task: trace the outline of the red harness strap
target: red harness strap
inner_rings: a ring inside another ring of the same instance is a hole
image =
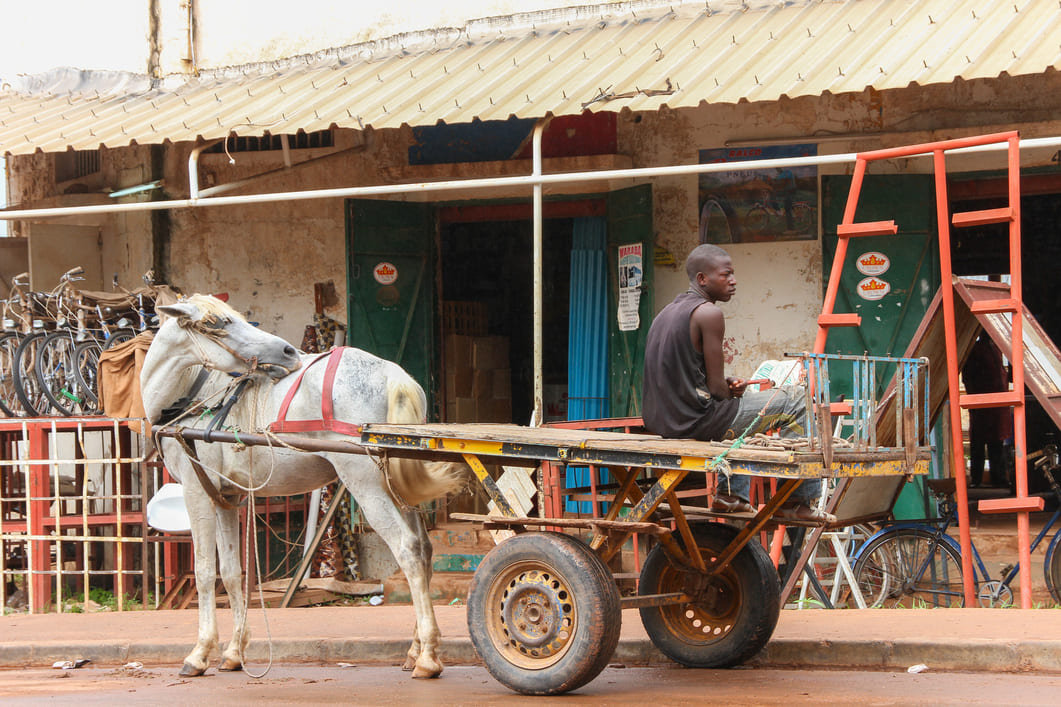
[[[307,432],[332,431],[355,436],[361,436],[362,425],[334,419],[333,402],[333,385],[339,363],[346,347],[336,347],[327,354],[319,356],[304,367],[293,385],[288,391],[278,413],[278,419],[269,425],[269,430],[273,432]],[[302,382],[303,377],[309,368],[326,358],[328,362],[322,383],[321,400],[321,420],[286,420],[288,409]]]

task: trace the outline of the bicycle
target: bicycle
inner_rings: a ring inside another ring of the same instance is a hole
[[[29,273],[19,273],[13,278],[8,298],[2,302],[2,317],[3,331],[0,335],[0,410],[6,417],[17,417],[23,413],[15,385],[15,367],[17,362],[16,353],[22,340],[31,330],[31,317],[29,313],[29,300],[28,291]]]
[[[35,374],[44,395],[53,410],[63,415],[94,414],[100,410],[96,386],[96,377],[99,358],[102,352],[157,326],[154,304],[157,289],[151,271],[144,276],[145,286],[132,291],[122,288],[115,277],[114,281],[115,293],[82,291],[75,288],[72,283],[80,279],[81,268],[75,268],[64,274],[55,293],[55,306],[59,314],[58,327],[38,344],[35,359]]]
[[[957,505],[954,499],[955,479],[927,479],[927,485],[938,503],[940,518],[894,523],[876,533],[864,544],[855,556],[854,579],[869,608],[959,607],[965,605],[960,544],[946,531],[957,521]],[[979,604],[984,607],[1012,606],[1013,594],[1010,585],[1020,570],[1019,563],[1003,567],[998,580],[991,577],[973,544],[974,578]],[[1052,537],[1045,554],[1044,571],[1048,591],[1055,602],[1061,603],[1061,526]],[[1053,473],[1061,466],[1057,448],[1050,445],[1028,457],[1035,460],[1034,467],[1043,473],[1056,499],[1061,503],[1061,489]],[[1033,553],[1061,518],[1061,505],[1057,509],[1030,546]]]

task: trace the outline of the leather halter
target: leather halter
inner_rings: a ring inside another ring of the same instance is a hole
[[[188,392],[176,401],[162,410],[159,415],[158,419],[151,421],[153,425],[167,425],[182,416],[185,411],[192,407],[193,403],[198,403],[195,399],[198,394],[204,385],[210,374],[210,370],[205,367],[201,369]]]
[[[308,432],[331,431],[354,436],[360,436],[362,432],[362,425],[336,420],[334,416],[333,393],[334,380],[343,354],[347,347],[336,347],[329,352],[319,356],[304,367],[293,385],[287,392],[279,410],[277,420],[268,425],[271,432]],[[321,389],[321,420],[286,420],[289,407],[301,385],[303,377],[310,367],[327,358],[327,364]]]

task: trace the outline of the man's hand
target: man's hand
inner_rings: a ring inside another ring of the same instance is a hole
[[[749,383],[748,381],[739,378],[727,377],[726,380],[728,385],[731,398],[740,398],[744,393]]]

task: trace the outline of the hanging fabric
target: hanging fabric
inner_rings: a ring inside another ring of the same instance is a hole
[[[600,419],[608,416],[609,395],[608,386],[608,292],[606,220],[600,217],[574,218],[571,259],[568,358],[568,420]],[[589,487],[589,469],[585,467],[568,467],[567,487]],[[590,513],[592,509],[590,503],[569,501],[567,510],[582,513]]]

